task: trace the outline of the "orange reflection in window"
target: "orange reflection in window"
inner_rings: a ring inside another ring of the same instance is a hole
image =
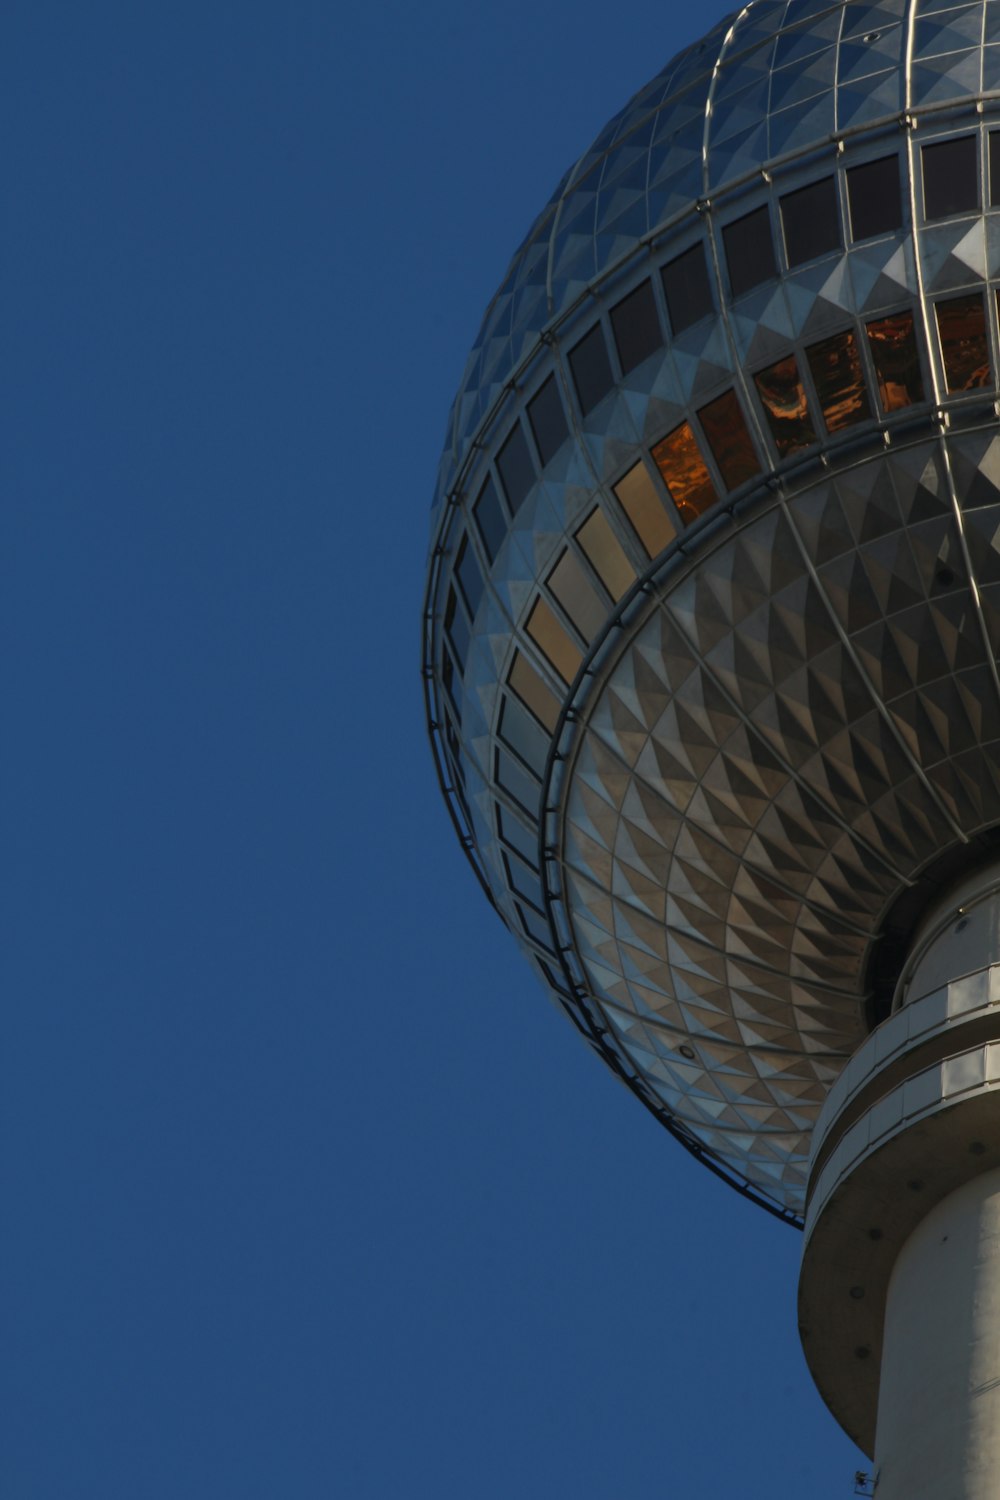
[[[826,429],[832,433],[868,419],[871,411],[854,332],[845,332],[811,346],[806,352],[809,366],[821,405]]]
[[[710,475],[699,450],[690,424],[684,422],[653,448],[651,455],[659,470],[684,524],[688,525],[716,501],[717,497]]]
[[[727,488],[734,489],[760,472],[760,464],[747,429],[739,401],[734,391],[729,390],[698,411],[698,415],[714,458]]]
[[[809,413],[806,394],[800,378],[795,357],[791,354],[755,376],[755,382],[780,457],[784,458],[815,442],[815,433]]]
[[[881,404],[884,412],[889,413],[923,401],[925,397],[914,328],[913,315],[907,311],[866,324],[866,329],[876,371]]]
[[[992,378],[986,330],[984,302],[981,294],[973,294],[936,303],[935,307],[948,394],[956,393],[989,385]]]

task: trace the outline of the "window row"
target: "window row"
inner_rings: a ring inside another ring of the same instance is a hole
[[[779,461],[860,423],[898,412],[926,400],[925,382],[913,313],[905,310],[867,323],[861,338],[850,328],[805,347],[804,357],[792,352],[752,376],[754,389]],[[613,487],[623,518],[650,560],[663,553],[681,526],[688,526],[728,492],[735,491],[771,465],[771,456],[761,459],[737,392],[729,389],[706,404],[655,444],[649,454],[664,487],[660,490],[644,460],[634,465]],[[583,651],[603,626],[611,609],[635,582],[636,569],[604,513],[596,508],[583,522],[544,580],[546,594],[539,594],[526,623],[527,632],[559,678],[569,685],[582,664]],[[978,292],[935,302],[934,306],[945,385],[950,396],[994,384],[984,295]],[[474,618],[486,584],[467,532],[459,545],[445,608],[444,684],[454,703],[454,677],[464,672]],[[560,702],[524,658],[517,656],[509,684],[534,717],[552,732]],[[486,557],[493,562],[508,526],[492,480],[487,479],[472,510]]]

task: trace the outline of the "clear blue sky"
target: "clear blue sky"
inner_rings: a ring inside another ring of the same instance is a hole
[[[3,713],[0,1082],[0,1492],[6,1500],[628,1500],[632,1497],[843,1500],[857,1459],[814,1395],[794,1331],[798,1238],[692,1165],[551,1009],[474,885],[439,803],[420,713],[418,624],[429,504],[448,405],[479,317],[515,245],[567,163],[635,88],[717,12],[643,0],[613,9],[578,0],[342,7],[329,0],[149,5],[11,0],[0,19],[2,499],[0,511],[0,696]]]

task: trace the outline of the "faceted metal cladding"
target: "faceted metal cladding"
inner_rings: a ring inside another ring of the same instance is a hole
[[[818,0],[756,0],[670,63],[611,123],[568,174],[517,254],[484,322],[453,409],[436,501],[423,645],[429,716],[441,780],[462,839],[489,895],[548,987],[602,1054],[686,1145],[750,1195],[792,1221],[802,1215],[810,1135],[825,1097],[877,1011],[878,936],[937,860],[1000,827],[1000,428],[997,424],[1000,246],[1000,0],[818,4]]]

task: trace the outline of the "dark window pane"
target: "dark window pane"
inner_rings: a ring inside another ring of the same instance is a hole
[[[847,179],[852,238],[857,241],[883,234],[902,227],[903,219],[899,159],[894,155],[848,169]]]
[[[496,808],[497,827],[501,840],[519,853],[533,867],[537,867],[538,853],[538,837],[537,830],[526,826],[508,810],[503,808],[498,804]]]
[[[992,379],[986,329],[984,302],[980,293],[936,303],[935,308],[948,393],[955,393],[989,385]]]
[[[581,410],[585,414],[591,411],[613,386],[613,378],[604,338],[603,329],[599,323],[569,354],[569,363]]]
[[[490,562],[494,562],[506,535],[507,525],[498,495],[491,479],[488,478],[474,506],[474,514],[485,550]]]
[[[442,651],[442,680],[446,693],[457,713],[459,709],[455,688],[455,665],[450,653],[445,647]]]
[[[841,239],[835,179],[831,176],[782,197],[780,203],[787,258],[790,268],[805,263],[841,246]]]
[[[445,612],[444,626],[461,672],[464,673],[470,639],[470,629],[463,610],[458,601],[455,589],[453,587],[449,589]]]
[[[882,408],[887,413],[921,402],[925,399],[912,313],[904,312],[868,323],[866,329],[875,368]]]
[[[529,420],[543,466],[549,463],[568,436],[568,429],[561,399],[555,377],[551,374],[528,405]]]
[[[511,697],[505,697],[501,710],[498,727],[499,739],[517,754],[539,777],[543,776],[549,743],[549,738],[534,719]]]
[[[550,732],[555,730],[560,707],[559,701],[539,675],[520,652],[515,651],[513,662],[508,677],[508,684],[521,701]]]
[[[1000,131],[992,131],[989,135],[990,204],[994,207],[1000,205]]]
[[[800,378],[795,357],[790,355],[753,377],[780,457],[784,458],[815,442],[815,434],[809,414],[806,394]]]
[[[699,243],[662,268],[661,275],[671,325],[675,335],[714,311],[710,281],[703,243]]]
[[[517,423],[498,454],[497,465],[504,490],[512,511],[516,513],[536,479],[527,443],[519,423]]]
[[[723,228],[722,233],[733,296],[738,296],[776,275],[777,271],[772,240],[769,211],[766,205]]]
[[[646,281],[613,308],[610,315],[615,340],[623,372],[627,374],[662,346],[663,340],[651,281]]]
[[[552,935],[544,919],[530,908],[518,905],[517,909],[527,935],[539,944],[550,951],[552,947]]]
[[[760,465],[749,434],[738,399],[734,391],[728,391],[700,410],[698,414],[712,453],[727,489],[734,489],[760,472]]]
[[[463,595],[469,607],[470,616],[474,618],[481,600],[484,586],[483,579],[474,554],[469,544],[468,535],[463,535],[456,560],[455,571],[460,583]]]
[[[832,433],[867,419],[872,415],[854,332],[845,332],[811,346],[806,353],[828,432]]]
[[[965,211],[973,211],[979,208],[979,184],[976,136],[970,135],[925,146],[922,151],[923,186],[925,215],[927,219],[935,219]]]
[[[684,524],[688,525],[716,501],[717,497],[710,475],[699,450],[691,427],[686,421],[652,449],[652,455]]]
[[[497,784],[513,798],[531,817],[537,814],[540,788],[539,783],[520,764],[514,757],[501,748],[497,748],[495,756],[495,775]]]
[[[541,886],[536,874],[531,871],[518,859],[505,854],[503,858],[509,884],[516,893],[540,909],[544,901]]]

